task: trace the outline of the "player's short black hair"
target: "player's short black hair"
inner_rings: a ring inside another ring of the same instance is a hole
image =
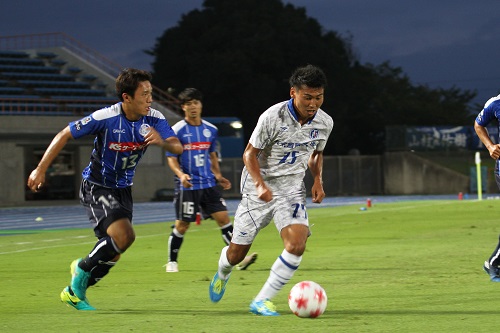
[[[295,69],[289,80],[290,87],[294,87],[299,90],[302,86],[306,86],[312,88],[325,88],[327,85],[327,79],[325,73],[319,67],[308,64],[308,65]]]
[[[195,88],[185,88],[180,94],[179,92],[178,98],[180,102],[181,105],[187,102],[194,100],[199,100],[201,103],[203,99],[203,96],[201,92]]]
[[[142,70],[131,68],[124,68],[120,73],[116,79],[115,86],[116,84],[116,93],[121,102],[123,99],[122,94],[126,93],[131,96],[133,96],[138,87],[140,82],[148,81],[152,81],[152,76],[149,72]]]

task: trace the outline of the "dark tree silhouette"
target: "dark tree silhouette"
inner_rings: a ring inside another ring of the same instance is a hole
[[[289,98],[288,78],[295,68],[307,64],[313,64],[323,68],[329,80],[323,109],[333,117],[335,125],[331,140],[326,149],[325,154],[344,154],[355,147],[365,154],[381,153],[384,148],[384,130],[387,125],[407,125],[468,124],[472,122],[467,104],[476,94],[454,88],[449,90],[433,90],[424,86],[414,86],[400,68],[392,68],[388,62],[377,66],[360,64],[352,49],[352,38],[332,31],[325,31],[316,20],[307,16],[305,8],[285,4],[280,0],[204,0],[203,10],[194,10],[182,16],[177,26],[167,29],[148,53],[153,55],[154,84],[164,90],[172,91],[175,95],[186,87],[196,87],[204,93],[204,115],[209,116],[237,116],[243,120],[247,140],[260,114],[271,105]]]

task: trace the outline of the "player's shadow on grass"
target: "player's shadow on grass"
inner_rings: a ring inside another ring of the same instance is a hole
[[[383,315],[393,315],[397,316],[406,315],[413,315],[417,316],[426,315],[438,316],[449,315],[497,315],[499,311],[493,310],[429,310],[402,309],[397,310],[336,310],[330,311],[338,316],[368,316],[372,315],[376,316]]]
[[[217,308],[209,309],[206,308],[200,309],[199,308],[190,310],[188,309],[143,309],[129,309],[103,310],[97,309],[96,314],[101,314],[106,315],[113,314],[142,315],[154,314],[182,316],[190,316],[194,317],[199,316],[216,316],[239,315],[254,315],[247,309],[242,307],[237,309],[230,310],[230,309],[222,309]],[[285,315],[289,313],[289,314],[293,315],[288,309],[279,314]]]

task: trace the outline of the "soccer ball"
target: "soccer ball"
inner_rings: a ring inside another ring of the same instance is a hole
[[[318,284],[312,281],[303,281],[296,284],[290,291],[288,301],[289,306],[292,312],[299,317],[306,318],[315,318],[324,313],[327,305],[327,296],[325,290]]]

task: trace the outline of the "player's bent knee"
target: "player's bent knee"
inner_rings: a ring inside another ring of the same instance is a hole
[[[175,225],[175,229],[182,235],[184,235],[188,230],[190,226],[190,223],[181,221],[176,221]]]
[[[297,256],[302,256],[305,251],[306,245],[305,247],[305,243],[303,244],[288,244],[285,246],[285,250],[288,252]]]

